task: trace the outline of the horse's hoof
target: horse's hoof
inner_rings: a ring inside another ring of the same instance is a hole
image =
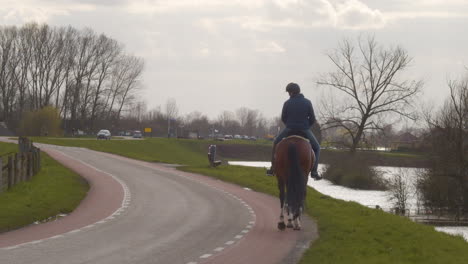
[[[278,229],[282,231],[285,230],[285,226],[286,227],[284,222],[278,222]]]
[[[286,227],[289,228],[293,228],[293,225],[290,223],[288,223]]]

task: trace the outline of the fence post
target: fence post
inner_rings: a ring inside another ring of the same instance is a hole
[[[33,153],[29,152],[27,155],[28,161],[28,165],[27,163],[28,169],[28,179],[31,180],[33,175]]]
[[[38,154],[38,172],[40,171],[41,167],[41,152],[40,148],[37,148]]]
[[[14,153],[14,182],[13,184],[15,185],[19,183],[19,156],[17,152],[15,155]]]
[[[21,179],[22,181],[26,181],[28,180],[27,176],[26,165],[25,167],[26,161],[26,153],[21,153]]]
[[[2,192],[3,188],[3,159],[4,158],[0,157],[0,193]]]
[[[12,185],[13,177],[13,158],[14,157],[10,156],[8,158],[8,189],[10,189],[11,188],[13,184]]]
[[[37,154],[36,149],[34,149],[32,150],[33,160],[33,175],[36,175],[37,171]]]

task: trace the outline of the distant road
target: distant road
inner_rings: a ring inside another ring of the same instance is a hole
[[[305,218],[305,231],[295,232],[290,230],[283,232],[275,230],[279,211],[279,203],[278,199],[237,186],[199,175],[181,172],[167,166],[133,160],[114,155],[78,148],[37,145],[64,164],[79,172],[91,182],[90,193],[74,213],[55,222],[39,225],[35,225],[0,235],[0,263],[35,263],[39,264],[66,263],[210,263],[295,263],[312,238],[316,238],[316,226],[309,219]]]
[[[14,134],[9,130],[4,122],[0,122],[0,136],[11,137],[9,136],[14,136]]]

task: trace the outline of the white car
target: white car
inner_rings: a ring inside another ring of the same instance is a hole
[[[100,130],[97,134],[97,139],[103,139],[110,140],[111,138],[111,134],[109,130],[101,129],[103,130]]]

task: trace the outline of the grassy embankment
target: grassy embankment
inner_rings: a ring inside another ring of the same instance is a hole
[[[27,225],[37,221],[41,221],[50,217],[63,213],[68,213],[74,210],[85,196],[89,188],[88,184],[78,175],[64,167],[44,153],[41,154],[42,170],[29,181],[20,183],[16,185],[10,190],[0,193],[0,233]],[[12,152],[17,152],[18,147],[16,144],[0,143],[0,155]]]
[[[421,225],[404,218],[368,208],[352,202],[346,202],[323,195],[309,187],[306,212],[318,222],[320,237],[304,255],[300,263],[442,263],[465,263],[468,258],[468,244],[461,237],[455,237],[435,231],[433,227]],[[233,166],[222,166],[215,168],[208,168],[206,158],[206,141],[155,139],[150,139],[142,141],[83,141],[44,139],[36,139],[40,142],[84,147],[122,155],[143,160],[184,164],[189,165],[180,169],[207,175],[248,187],[254,190],[277,196],[276,180],[272,177],[264,176],[264,169]]]

